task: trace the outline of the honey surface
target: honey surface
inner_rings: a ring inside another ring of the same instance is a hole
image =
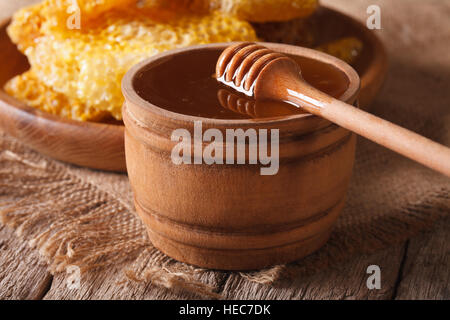
[[[194,116],[219,119],[252,119],[271,118],[303,113],[301,109],[287,103],[272,101],[255,101],[249,97],[235,91],[217,81],[214,76],[215,67],[222,50],[201,50],[199,51],[181,53],[152,66],[140,72],[136,77],[133,84],[136,91],[142,98],[159,107],[174,112]],[[336,98],[340,97],[348,87],[348,79],[342,72],[326,64],[301,57],[293,57],[301,67],[303,78],[313,86]]]

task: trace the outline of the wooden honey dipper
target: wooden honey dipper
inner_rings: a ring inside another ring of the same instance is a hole
[[[441,173],[450,177],[450,149],[433,141],[383,119],[370,114],[332,97],[316,89],[310,85],[302,78],[300,66],[292,59],[281,53],[274,52],[264,46],[253,43],[238,43],[226,48],[220,56],[216,66],[216,76],[219,81],[232,88],[249,96],[253,96],[255,100],[277,100],[290,103],[305,110],[310,113],[324,118],[340,126],[358,134]]]

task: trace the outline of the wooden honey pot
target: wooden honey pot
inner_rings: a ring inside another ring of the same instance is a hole
[[[167,52],[151,58],[132,68],[123,79],[123,91],[126,101],[123,111],[125,127],[125,149],[128,174],[134,193],[136,210],[147,228],[150,239],[155,246],[168,255],[180,261],[207,268],[230,270],[255,269],[296,260],[316,251],[326,242],[343,207],[353,165],[356,139],[354,134],[322,118],[293,110],[291,114],[287,105],[279,105],[283,115],[267,114],[261,118],[226,109],[220,103],[217,91],[202,87],[204,81],[212,84],[205,76],[192,84],[200,93],[197,99],[189,96],[189,82],[181,76],[171,80],[177,70],[187,76],[204,72],[214,73],[217,57],[230,44],[212,44]],[[267,48],[293,56],[305,71],[304,76],[320,89],[346,102],[354,104],[357,98],[360,82],[357,73],[344,62],[325,54],[309,49],[286,45],[264,43]],[[228,130],[252,130],[268,133],[278,131],[278,168],[275,174],[261,175],[262,162],[251,163],[249,145],[243,163],[239,163],[236,151],[232,163],[227,164],[228,140],[216,141],[218,147],[214,155],[217,161],[217,150],[222,149],[223,163],[207,164],[203,153],[212,143],[204,140],[208,129],[214,129],[225,137]],[[174,163],[173,151],[180,142],[172,136],[180,129],[193,138],[185,144],[191,147],[187,163]],[[325,81],[314,70],[327,74],[335,83]],[[200,122],[203,141],[195,139]],[[207,106],[211,104],[210,108],[199,108],[203,104]],[[199,60],[203,67],[194,65]]]

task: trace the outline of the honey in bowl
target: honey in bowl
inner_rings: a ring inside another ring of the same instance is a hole
[[[218,82],[214,74],[216,63],[222,51],[218,50],[205,49],[180,53],[163,60],[156,64],[142,70],[136,75],[133,85],[135,90],[142,98],[159,107],[172,112],[199,117],[218,119],[258,119],[273,118],[304,113],[301,109],[287,103],[275,101],[257,101]],[[316,88],[338,99],[347,89],[350,82],[345,74],[333,66],[320,61],[298,56],[291,56],[301,67],[302,75],[306,81]]]

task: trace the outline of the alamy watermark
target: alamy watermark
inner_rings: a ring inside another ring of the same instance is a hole
[[[367,278],[366,285],[369,290],[377,289],[381,289],[381,270],[379,266],[377,265],[371,265],[367,267],[366,273],[371,275]]]
[[[194,121],[194,136],[186,129],[177,129],[172,132],[171,140],[178,143],[173,148],[171,154],[171,159],[173,163],[177,165],[184,164],[205,164],[209,165],[216,164],[245,164],[248,158],[248,164],[261,164],[260,175],[276,175],[279,169],[279,129],[259,129],[258,131],[252,128],[242,129],[225,129],[225,137],[220,129],[210,128],[203,132],[201,121]]]
[[[69,5],[67,9],[67,13],[70,14],[66,22],[67,28],[71,30],[77,29],[81,29],[81,11],[79,6],[77,0],[71,0],[71,4]]]
[[[369,16],[366,21],[366,25],[368,29],[372,30],[377,29],[377,30],[381,29],[381,8],[377,5],[369,5],[366,11]]]
[[[66,272],[68,276],[66,280],[66,283],[67,289],[72,290],[79,290],[81,285],[81,271],[79,267],[74,265],[70,265],[66,267]]]

